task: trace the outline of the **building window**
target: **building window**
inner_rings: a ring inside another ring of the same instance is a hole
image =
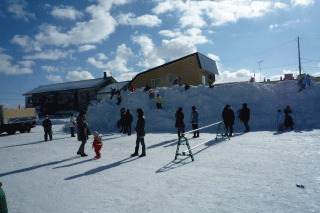
[[[174,75],[170,74],[168,76],[168,82],[171,83],[173,82],[173,76]]]
[[[29,104],[30,104],[34,103],[32,101],[32,97],[29,97],[27,100],[28,105]]]
[[[155,79],[151,79],[151,86],[155,86]]]
[[[161,79],[159,78],[157,79],[156,80],[156,86],[160,86],[161,84]]]

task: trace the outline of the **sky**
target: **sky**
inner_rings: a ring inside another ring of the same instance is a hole
[[[103,77],[103,72],[119,81],[130,80],[138,73],[187,55],[198,51],[218,62],[219,78],[229,78],[255,75],[256,81],[267,79],[276,80],[287,73],[298,74],[298,38],[299,36],[302,72],[320,77],[320,60],[319,56],[320,42],[319,19],[317,18],[320,11],[319,2],[314,0],[271,0],[267,1],[247,0],[220,0],[216,1],[172,0],[88,0],[75,1],[65,0],[61,5],[57,1],[3,0],[0,4],[0,85],[0,103],[9,108],[15,108],[20,104],[24,106],[24,98],[23,94],[41,85],[83,80]]]

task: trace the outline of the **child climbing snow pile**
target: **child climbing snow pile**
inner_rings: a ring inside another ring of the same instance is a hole
[[[93,134],[94,138],[94,141],[92,147],[93,148],[95,149],[96,154],[95,158],[97,159],[101,158],[101,154],[100,152],[102,148],[103,144],[102,142],[102,138],[100,137],[98,132],[96,130]]]

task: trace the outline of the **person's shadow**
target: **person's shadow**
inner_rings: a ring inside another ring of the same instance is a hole
[[[70,180],[82,177],[84,176],[96,174],[96,173],[119,166],[125,163],[128,163],[136,160],[140,158],[136,158],[128,157],[128,158],[121,160],[117,162],[115,162],[111,164],[103,166],[93,169],[90,170],[82,174],[75,175],[67,178],[64,180]],[[71,166],[73,165],[68,165]]]

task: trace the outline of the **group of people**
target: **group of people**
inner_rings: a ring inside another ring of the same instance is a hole
[[[121,101],[122,101],[122,97],[121,92],[118,88],[118,90],[114,88],[111,87],[111,95],[110,100],[112,100],[113,96],[117,95],[115,96],[117,96],[117,100],[118,100],[116,104],[119,105],[120,105]]]
[[[121,127],[121,129],[120,133],[127,134],[128,134],[129,137],[131,134],[131,125],[133,121],[133,116],[131,114],[129,109],[125,110],[124,106],[122,109],[121,107],[120,114],[121,118],[120,119],[118,122],[118,128]]]

